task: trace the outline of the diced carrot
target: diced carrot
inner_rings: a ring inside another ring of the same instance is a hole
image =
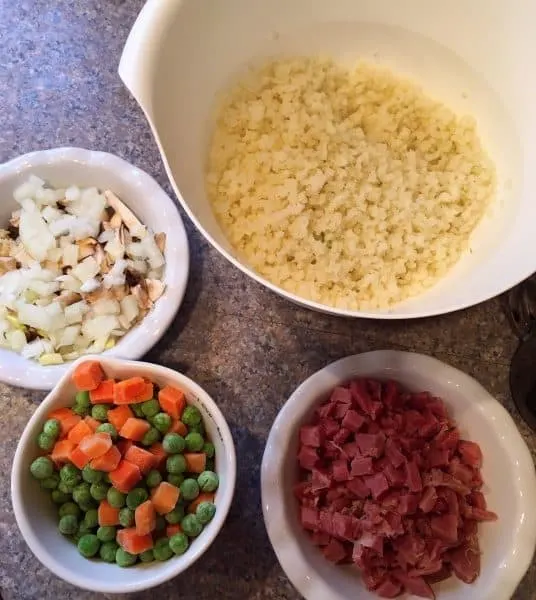
[[[156,458],[155,468],[160,469],[166,461],[168,455],[160,442],[156,442],[150,446],[149,450]]]
[[[96,458],[105,454],[109,450],[112,445],[112,439],[109,433],[105,432],[97,432],[85,437],[80,443],[79,446],[82,451],[91,458]]]
[[[173,419],[180,419],[183,411],[186,405],[186,399],[183,391],[177,388],[168,385],[161,389],[158,396],[159,403],[163,411],[169,414]]]
[[[213,493],[209,493],[205,492],[198,495],[197,498],[190,502],[187,509],[187,513],[195,513],[198,505],[202,502],[214,502],[215,494]]]
[[[56,442],[50,455],[50,457],[56,465],[65,464],[71,460],[71,453],[75,446],[75,445],[71,440],[64,439]]]
[[[174,535],[182,532],[182,529],[179,524],[168,524],[165,531],[166,531],[166,537],[170,538]]]
[[[47,419],[57,419],[60,423],[61,429],[60,434],[60,438],[64,438],[74,426],[81,421],[81,417],[77,415],[69,408],[63,408],[50,412]]]
[[[159,514],[166,514],[172,510],[173,510],[180,496],[180,489],[166,481],[162,482],[153,490],[151,499],[155,509]]]
[[[104,455],[97,457],[92,460],[90,464],[92,468],[99,471],[108,472],[114,471],[118,466],[121,459],[121,454],[118,448],[112,445],[109,449]]]
[[[121,460],[117,468],[108,474],[113,487],[124,493],[128,493],[142,478],[141,472],[137,466],[125,460]]]
[[[146,389],[146,381],[141,377],[131,377],[133,378],[126,379],[115,384],[114,389],[114,403],[119,405],[135,403],[144,401],[137,400],[137,397],[141,395]]]
[[[169,433],[177,433],[182,436],[186,436],[188,432],[188,430],[186,426],[182,421],[178,420],[173,420],[172,424],[168,432]]]
[[[85,422],[89,425],[93,432],[101,425],[101,422],[87,415],[84,419]]]
[[[135,403],[137,403],[144,402],[153,398],[153,384],[150,382],[146,382],[143,391],[135,397]]]
[[[101,382],[98,387],[94,389],[89,392],[90,400],[91,404],[105,403],[109,403],[113,402],[114,397],[114,393],[115,379],[109,379]]]
[[[184,457],[186,461],[187,468],[186,470],[191,473],[200,473],[205,470],[206,462],[206,453],[184,453]]]
[[[77,468],[82,469],[85,465],[89,463],[90,459],[87,455],[80,450],[79,447],[74,447],[70,454],[70,460]]]
[[[125,422],[119,432],[119,435],[124,438],[129,439],[136,441],[141,441],[151,426],[148,422],[142,419],[130,417]]]
[[[154,468],[157,459],[152,453],[133,444],[125,453],[124,458],[131,463],[136,465],[143,474],[147,474],[150,470]]]
[[[74,371],[72,377],[72,381],[76,388],[81,391],[89,391],[97,388],[100,383],[104,378],[104,374],[99,362],[97,361],[88,360],[78,365]]]
[[[68,432],[67,439],[71,440],[74,444],[78,445],[82,439],[88,435],[91,435],[93,432],[92,428],[83,420],[81,420]]]
[[[156,515],[154,507],[151,500],[147,500],[138,506],[135,510],[135,523],[136,533],[141,536],[144,535],[149,534],[156,528]]]
[[[117,443],[116,445],[122,456],[124,457],[124,456],[128,450],[134,443],[132,440],[122,439],[120,439]]]
[[[118,432],[124,424],[128,418],[135,417],[128,405],[122,405],[108,411],[107,416],[108,421],[113,425]]]
[[[107,500],[102,500],[99,505],[98,510],[98,522],[99,526],[114,526],[119,524],[119,509],[113,507],[109,504]]]
[[[117,532],[116,539],[117,543],[127,552],[137,555],[153,548],[153,540],[151,534],[139,535],[134,527],[121,529]]]

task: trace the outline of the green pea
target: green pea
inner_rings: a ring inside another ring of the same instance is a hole
[[[91,483],[90,492],[92,498],[99,502],[107,498],[107,493],[110,486],[103,482],[97,482],[92,484]]]
[[[81,536],[78,542],[77,546],[79,551],[84,557],[89,558],[95,556],[98,552],[100,547],[100,543],[96,535],[92,534],[86,534]]]
[[[167,522],[163,516],[158,515],[156,519],[156,523],[155,530],[158,532],[165,530],[167,526]]]
[[[196,515],[192,514],[187,514],[183,519],[180,525],[183,532],[189,537],[194,537],[198,536],[201,532],[203,527]]]
[[[181,474],[176,474],[170,473],[172,474],[168,474],[167,479],[168,482],[175,486],[180,488],[181,485],[184,480],[184,476]]]
[[[196,407],[192,406],[186,406],[182,414],[181,421],[189,428],[198,425],[202,421],[202,417],[200,411]]]
[[[131,527],[134,523],[134,510],[127,507],[123,507],[119,512],[119,517],[118,515],[120,525],[126,528]]]
[[[211,502],[204,501],[206,502],[202,502],[197,506],[195,514],[198,519],[202,525],[205,525],[212,520],[216,512],[216,506]]]
[[[145,415],[144,415],[142,410],[141,403],[136,403],[138,404],[131,404],[130,407],[135,416],[139,418],[145,418]]]
[[[162,479],[162,476],[158,470],[152,469],[154,470],[149,471],[146,477],[146,482],[147,486],[152,488],[157,486],[161,483]]]
[[[57,489],[66,494],[67,494],[71,495],[76,485],[69,485],[64,482],[60,480],[60,481]]]
[[[215,472],[211,471],[204,471],[198,476],[197,481],[200,489],[204,492],[212,492],[217,489],[219,484],[219,480],[218,476]]]
[[[90,484],[86,482],[82,482],[75,487],[72,492],[73,496],[73,500],[82,507],[81,504],[87,505],[88,503],[91,504],[92,499],[90,491]]]
[[[55,444],[55,438],[43,432],[38,435],[37,443],[40,449],[48,452],[52,450]]]
[[[94,499],[90,497],[87,499],[83,499],[78,502],[78,504],[80,507],[82,511],[86,512],[91,510],[97,508],[97,503],[93,500]]]
[[[107,414],[110,408],[109,405],[103,404],[97,404],[92,406],[91,412],[91,416],[95,419],[99,421],[103,422],[107,421]]]
[[[155,560],[160,561],[166,561],[172,557],[173,553],[169,545],[169,541],[167,537],[158,539],[154,545],[153,552]]]
[[[53,502],[57,504],[62,504],[69,501],[71,499],[71,495],[68,493],[64,492],[59,489],[56,489],[52,491],[51,496]]]
[[[76,414],[83,418],[84,417],[90,414],[90,408],[76,404],[72,407],[72,411]]]
[[[127,507],[133,510],[148,499],[148,492],[143,488],[135,488],[129,492],[126,498],[126,503]]]
[[[43,433],[55,439],[60,435],[61,430],[61,426],[60,422],[56,419],[48,419],[45,423],[43,427]]]
[[[40,484],[43,489],[54,490],[58,487],[60,481],[59,474],[55,472],[54,471],[51,476],[45,479],[40,480]]]
[[[75,503],[71,502],[66,502],[59,508],[58,512],[60,519],[64,516],[70,515],[72,516],[79,517],[80,513],[80,509]]]
[[[186,445],[184,438],[180,435],[176,433],[169,433],[164,436],[162,443],[164,450],[169,454],[178,454],[184,451]]]
[[[173,553],[177,555],[182,555],[188,548],[189,544],[188,537],[183,533],[178,533],[174,535],[169,539],[169,546]]]
[[[150,446],[156,442],[160,440],[161,435],[159,431],[155,427],[151,427],[145,434],[141,441],[144,446]]]
[[[157,400],[153,398],[141,404],[141,409],[144,416],[148,418],[153,417],[160,411],[160,406]]]
[[[184,480],[180,487],[181,496],[185,501],[189,501],[193,500],[199,496],[200,490],[198,483],[195,479],[189,478]]]
[[[121,508],[125,506],[126,500],[126,495],[115,488],[111,487],[107,491],[107,500],[110,505],[115,508]]]
[[[190,433],[198,433],[203,436],[205,436],[206,432],[205,427],[202,421],[201,422],[195,425],[190,425],[188,428]]]
[[[90,407],[91,402],[90,399],[90,395],[89,391],[79,391],[75,396],[75,404],[81,407],[85,407],[86,408]]]
[[[88,465],[84,466],[82,470],[82,477],[84,481],[91,484],[96,483],[101,481],[103,477],[103,473],[92,468]]]
[[[193,432],[186,435],[185,439],[186,449],[190,452],[197,452],[201,451],[204,445],[204,438],[198,433]]]
[[[54,471],[54,465],[52,461],[47,457],[42,456],[35,459],[32,463],[30,467],[31,474],[37,479],[42,480],[51,477]]]
[[[80,482],[82,478],[80,470],[71,464],[65,464],[60,470],[59,474],[60,476],[60,480],[70,487],[74,487]]]
[[[100,548],[99,553],[100,558],[106,562],[110,563],[114,563],[116,559],[116,553],[119,547],[115,541],[109,540],[111,541],[106,541],[102,543]]]
[[[95,509],[91,509],[87,511],[85,515],[84,520],[88,527],[92,529],[96,527],[98,527],[98,511]]]
[[[172,420],[170,416],[166,413],[161,412],[157,414],[152,418],[152,424],[157,430],[163,434],[167,433],[172,424]]]
[[[186,471],[187,466],[186,464],[186,460],[182,454],[175,454],[177,455],[172,455],[167,458],[166,463],[166,468],[169,473],[176,474],[180,474]]]
[[[96,534],[98,538],[101,542],[105,542],[114,541],[116,537],[116,528],[112,526],[100,526],[97,530]]]
[[[89,526],[85,520],[84,519],[80,522],[79,526],[78,531],[79,538],[86,534],[94,532],[92,530],[93,528]]]
[[[140,561],[146,563],[153,562],[154,560],[154,555],[153,550],[147,550],[140,554],[139,557]]]
[[[65,535],[72,535],[76,533],[78,529],[78,522],[77,517],[71,514],[67,514],[60,518],[58,525],[59,532]]]
[[[119,547],[116,551],[115,560],[118,566],[123,567],[128,567],[133,565],[136,563],[137,557],[136,555],[129,553],[125,551]]]
[[[108,423],[103,423],[96,428],[96,432],[102,432],[109,433],[109,434],[114,442],[118,437],[118,433],[116,429],[112,424]]]
[[[166,521],[171,524],[179,524],[184,517],[184,506],[180,504],[177,504],[174,509],[165,515]]]
[[[205,442],[203,446],[202,450],[209,459],[213,458],[215,454],[215,449],[214,445],[210,442]]]

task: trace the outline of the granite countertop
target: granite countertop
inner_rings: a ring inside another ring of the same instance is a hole
[[[269,543],[262,520],[259,485],[259,470],[263,449],[273,419],[289,394],[306,377],[333,360],[353,353],[382,348],[406,349],[433,355],[473,375],[510,411],[535,456],[536,436],[526,427],[513,407],[508,388],[508,368],[517,343],[496,300],[463,312],[432,319],[407,322],[377,322],[342,319],[321,315],[293,306],[245,277],[211,248],[184,217],[191,246],[191,275],[185,301],[173,326],[145,359],[180,370],[197,381],[217,400],[231,426],[237,447],[238,463],[237,492],[225,528],[202,560],[182,576],[152,591],[131,595],[137,600],[178,597],[187,600],[299,599],[298,595],[281,570]],[[16,0],[0,0],[0,35],[3,59],[0,65],[0,162],[32,150],[71,145],[113,152],[152,174],[173,197],[151,133],[139,109],[120,82],[116,72],[122,46],[144,0]],[[9,475],[17,440],[31,414],[45,394],[0,386],[1,425],[0,459],[0,592],[3,600],[97,600],[105,596],[79,590],[56,578],[33,557],[17,530],[10,504]],[[520,600],[536,599],[536,563],[534,563],[513,598]]]

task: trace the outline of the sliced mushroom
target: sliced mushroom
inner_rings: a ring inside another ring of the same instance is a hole
[[[114,194],[109,190],[105,190],[104,195],[108,203],[116,212],[122,221],[132,234],[141,237],[146,230],[145,228],[130,209]]]
[[[8,238],[3,238],[5,239],[0,239],[0,257],[8,257],[12,256],[13,252],[13,244],[12,240]]]
[[[60,270],[60,267],[57,261],[47,260],[43,262],[43,268],[54,272]]]
[[[90,304],[91,304],[101,299],[115,299],[115,297],[111,290],[108,290],[102,286],[97,289],[91,292],[86,293],[82,293],[83,299]]]
[[[123,223],[121,217],[119,213],[115,212],[111,219],[109,223],[111,228],[114,229],[119,229]]]
[[[162,281],[154,279],[145,279],[148,294],[151,301],[154,302],[162,295],[165,289],[165,285]]]
[[[162,254],[164,253],[166,244],[166,234],[163,232],[159,232],[161,233],[158,233],[154,236],[155,242],[158,248]]]
[[[88,237],[90,238],[85,238],[76,242],[78,246],[79,250],[79,255],[78,257],[79,261],[84,259],[94,254],[96,250],[96,246],[98,242],[94,238]]]
[[[2,275],[9,271],[15,270],[17,267],[17,262],[15,258],[11,257],[0,257],[0,275]]]
[[[146,310],[151,308],[152,302],[149,296],[146,285],[143,280],[141,283],[135,286],[131,289],[131,293],[136,297],[139,306],[141,310]]]
[[[9,231],[6,229],[0,229],[0,239],[5,239],[10,237],[9,235]]]
[[[125,285],[117,285],[112,287],[110,291],[115,299],[119,301],[120,301],[129,294],[129,287]]]
[[[68,306],[75,303],[79,301],[81,297],[78,293],[71,291],[67,290],[63,290],[59,295],[57,299],[64,307]]]
[[[27,267],[31,265],[31,264],[35,262],[33,258],[27,253],[22,243],[12,244],[10,255],[18,261],[22,266]]]

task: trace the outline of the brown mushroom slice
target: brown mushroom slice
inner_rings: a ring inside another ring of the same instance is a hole
[[[155,242],[158,248],[162,254],[164,254],[166,245],[166,234],[163,232],[159,232],[161,233],[158,233],[154,236]]]
[[[10,271],[16,270],[17,266],[17,262],[15,258],[7,256],[2,256],[0,259],[0,276]]]
[[[165,289],[165,285],[162,281],[155,279],[145,279],[146,287],[147,285],[147,290],[150,300],[154,303],[163,293]]]
[[[146,229],[133,213],[114,193],[109,190],[105,190],[104,195],[108,203],[116,212],[120,217],[125,226],[126,226],[132,235],[142,238],[146,235],[147,231]]]
[[[57,299],[64,307],[69,306],[81,300],[81,296],[77,293],[72,291],[67,290],[63,290],[59,295]]]
[[[150,298],[144,281],[142,279],[142,282],[131,289],[131,293],[136,297],[140,310],[146,310],[152,308],[152,302]]]
[[[93,238],[89,237],[90,238],[85,238],[76,242],[78,249],[78,260],[80,261],[94,254],[96,250],[97,240]]]

